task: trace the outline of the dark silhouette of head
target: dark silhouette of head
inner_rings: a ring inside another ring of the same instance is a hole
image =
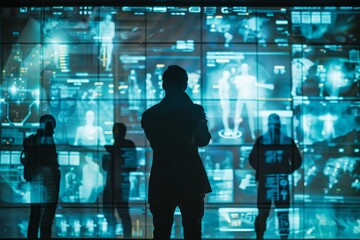
[[[268,118],[268,125],[269,131],[271,138],[272,143],[277,144],[281,143],[280,142],[280,137],[281,123],[280,118],[278,114],[272,113],[274,114],[270,114]]]
[[[281,123],[280,118],[278,114],[272,113],[274,114],[270,114],[268,118],[268,125],[269,129],[280,129],[281,127]]]
[[[170,89],[181,89],[185,91],[187,87],[188,76],[186,70],[181,67],[177,65],[170,65],[164,72],[162,76],[163,83],[162,84],[163,89],[166,91]]]
[[[51,115],[49,114],[45,114],[40,117],[40,127],[44,134],[44,135],[49,136],[53,135],[54,131],[54,130],[56,127],[56,122],[55,118]]]
[[[113,127],[113,135],[115,142],[119,140],[121,140],[125,138],[126,134],[126,126],[122,123],[115,123]]]

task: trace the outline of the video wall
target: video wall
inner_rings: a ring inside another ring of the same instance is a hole
[[[113,144],[112,128],[114,123],[121,122],[127,126],[127,137],[136,144],[137,167],[128,177],[132,237],[137,238],[152,238],[152,221],[147,202],[147,188],[153,153],[140,125],[142,113],[162,99],[165,93],[161,88],[163,72],[168,65],[177,64],[186,69],[189,76],[187,92],[193,101],[204,106],[212,139],[209,146],[199,149],[214,192],[207,195],[203,229],[203,238],[255,238],[254,223],[256,215],[257,188],[254,171],[249,164],[248,157],[256,138],[267,131],[267,117],[274,112],[281,117],[282,131],[294,139],[303,157],[302,167],[291,176],[290,238],[300,239],[309,238],[360,238],[360,96],[359,89],[360,67],[360,7],[293,7],[161,6],[102,7],[96,6],[58,7],[25,7],[0,9],[0,64],[1,68],[0,113],[1,128],[0,179],[0,236],[15,238],[25,237],[29,212],[29,185],[23,178],[23,167],[20,162],[23,138],[37,131],[40,115],[50,112],[56,119],[55,140],[58,152],[61,175],[59,203],[53,230],[53,237],[88,238],[123,236],[124,228],[119,217],[116,231],[110,232],[104,215],[103,192],[107,173],[101,166],[107,153],[104,146]],[[278,225],[275,210],[268,219],[268,229],[264,237],[278,238]],[[172,233],[174,237],[182,237],[181,218],[177,210]]]

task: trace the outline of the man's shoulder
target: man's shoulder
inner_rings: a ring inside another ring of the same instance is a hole
[[[156,114],[160,111],[161,111],[162,107],[161,101],[160,103],[158,103],[149,108],[143,112],[142,116],[144,117],[144,116]]]
[[[204,111],[204,107],[202,105],[198,104],[193,103],[195,104],[193,104],[195,110],[202,111]]]
[[[128,139],[124,139],[124,147],[135,147],[135,144],[132,140]]]
[[[141,122],[143,124],[148,123],[154,121],[154,119],[158,119],[161,114],[160,115],[161,110],[161,106],[160,103],[158,103],[144,111],[142,115]]]

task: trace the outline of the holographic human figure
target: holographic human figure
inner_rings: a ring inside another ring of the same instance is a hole
[[[100,173],[100,168],[98,164],[94,161],[92,153],[86,153],[85,156],[85,163],[82,169],[82,187],[81,191],[80,200],[82,202],[95,202],[98,194],[104,184],[103,176],[101,172]]]
[[[93,219],[88,219],[86,223],[87,235],[90,236],[94,236],[95,232],[95,230],[96,224],[95,224]]]
[[[255,76],[249,74],[249,64],[243,63],[240,68],[240,75],[234,76],[234,82],[238,92],[236,104],[235,108],[234,127],[233,134],[237,134],[239,131],[239,125],[243,120],[241,114],[243,106],[247,106],[247,111],[249,122],[251,138],[255,140],[254,127],[254,123],[255,119],[253,113],[256,109],[257,85],[257,81]]]
[[[82,228],[80,221],[81,220],[76,219],[73,223],[73,235],[76,237],[80,237],[81,233],[81,226]]]
[[[76,202],[79,200],[78,184],[77,177],[74,171],[75,171],[74,167],[71,167],[69,172],[65,174],[65,198],[70,202]]]
[[[74,145],[98,145],[96,144],[105,145],[105,142],[106,144],[104,133],[102,127],[94,125],[95,117],[95,115],[93,111],[90,110],[86,112],[85,119],[86,122],[84,126],[81,126],[76,129],[76,134],[75,138]]]
[[[137,78],[137,74],[135,70],[133,69],[132,69],[128,78],[128,92],[129,104],[129,108],[134,110],[139,109],[140,91],[141,91],[138,84]]]
[[[111,71],[112,56],[113,44],[113,39],[115,35],[115,24],[112,20],[112,16],[109,14],[107,14],[104,20],[100,22],[99,27],[99,39],[101,43],[100,54],[100,55],[105,61],[105,66],[104,66],[106,71]]]
[[[335,137],[335,133],[334,122],[338,120],[338,117],[329,113],[328,114],[322,115],[317,118],[325,123],[323,123],[323,128],[321,133],[323,137],[327,140],[331,140],[330,139]]]
[[[218,85],[218,92],[220,101],[220,105],[222,112],[222,121],[224,128],[223,136],[231,136],[232,132],[229,126],[230,105],[230,85],[229,80],[231,75],[230,72],[226,70],[222,72],[222,76],[219,80]]]
[[[146,90],[147,108],[151,107],[154,103],[155,96],[156,92],[156,90],[153,84],[152,79],[152,75],[151,73],[147,73],[146,76],[145,85],[146,83]]]

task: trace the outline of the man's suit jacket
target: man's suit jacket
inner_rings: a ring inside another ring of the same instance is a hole
[[[208,130],[206,117],[203,107],[193,103],[187,94],[181,90],[169,90],[162,101],[144,112],[141,121],[142,126],[153,150],[153,161],[150,175],[149,186],[149,202],[156,201],[157,196],[172,195],[180,198],[204,195],[212,191],[206,172],[198,152],[198,147],[206,146],[209,143],[211,136]]]

